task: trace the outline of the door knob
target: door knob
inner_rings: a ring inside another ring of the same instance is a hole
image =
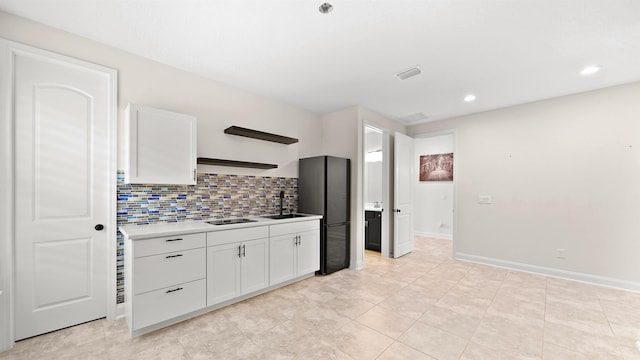
[[[98,225],[94,225],[96,226],[94,227],[96,231],[100,231],[104,229],[104,225],[100,224],[96,224]]]

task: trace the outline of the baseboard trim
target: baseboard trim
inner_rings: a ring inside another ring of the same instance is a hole
[[[618,279],[583,273],[551,268],[528,264],[508,261],[463,253],[454,253],[454,258],[458,260],[487,265],[536,274],[576,281],[596,285],[619,289],[636,292],[640,292],[640,283]]]
[[[419,231],[414,231],[414,235],[428,237],[442,239],[447,240],[451,240],[453,239],[452,234],[438,233],[427,232]]]
[[[364,264],[362,260],[359,260],[355,262],[355,266],[351,268],[354,270],[362,270],[364,268]]]

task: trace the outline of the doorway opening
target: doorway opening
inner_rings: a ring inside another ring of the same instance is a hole
[[[391,160],[390,153],[390,132],[365,123],[363,147],[364,159],[363,179],[364,239],[363,244],[365,252],[378,253],[384,257],[392,257],[391,236],[391,225],[390,216],[391,212],[390,171]]]
[[[416,236],[453,240],[455,229],[454,223],[455,187],[457,174],[455,170],[456,166],[456,134],[454,129],[439,132],[414,135],[415,157],[420,163],[416,164],[419,174],[414,190],[415,201],[414,206],[414,213],[416,221],[414,223],[414,232]],[[451,172],[450,176],[442,176],[443,173]],[[449,160],[453,164],[448,164]]]

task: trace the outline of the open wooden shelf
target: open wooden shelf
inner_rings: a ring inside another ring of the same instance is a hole
[[[232,160],[220,159],[197,157],[197,164],[212,165],[220,166],[239,167],[249,168],[264,169],[273,169],[278,167],[278,165],[274,164],[261,163],[240,161]]]
[[[236,126],[232,126],[224,130],[224,133],[234,135],[252,138],[261,140],[274,142],[288,145],[299,142],[298,138],[293,138],[275,134],[260,131],[241,127]]]

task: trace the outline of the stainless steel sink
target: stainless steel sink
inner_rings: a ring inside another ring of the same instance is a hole
[[[235,219],[221,219],[217,220],[207,221],[207,223],[214,225],[221,225],[236,224],[245,223],[256,222],[257,220],[250,219],[244,218],[237,218]]]
[[[288,219],[304,217],[308,216],[308,215],[293,213],[289,214],[275,215],[268,215],[262,216],[263,218],[276,219]]]

